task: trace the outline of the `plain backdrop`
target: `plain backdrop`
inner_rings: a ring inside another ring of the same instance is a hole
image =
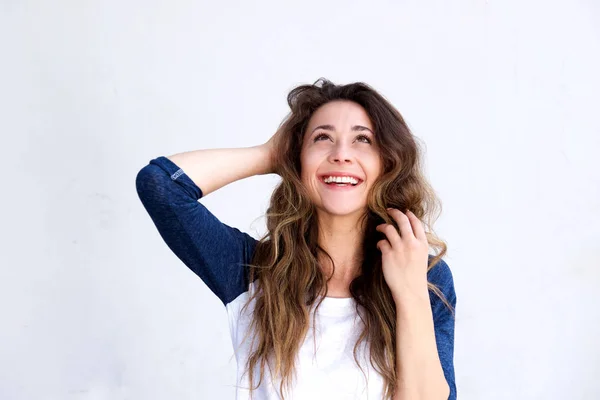
[[[223,305],[164,244],[134,190],[136,173],[154,157],[203,148],[254,146],[268,140],[287,113],[286,95],[294,86],[325,77],[337,83],[367,82],[397,106],[425,147],[426,173],[444,205],[435,230],[449,244],[446,259],[453,272],[458,296],[455,353],[456,380],[460,400],[590,400],[600,398],[600,119],[600,4],[596,1],[431,1],[245,1],[229,2],[146,0],[49,1],[0,0],[0,126],[2,154],[0,285],[0,398],[7,400],[44,399],[233,399],[236,366]],[[218,218],[259,238],[265,231],[263,215],[278,177],[272,174],[238,181],[201,200]]]

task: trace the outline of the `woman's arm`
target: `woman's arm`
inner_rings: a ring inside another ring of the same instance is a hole
[[[389,207],[388,212],[397,223],[398,228],[386,223],[378,225],[376,230],[385,234],[385,238],[377,242],[377,248],[382,252],[382,267],[385,280],[391,291],[396,307],[396,345],[397,387],[394,394],[394,400],[455,400],[453,353],[454,327],[453,313],[440,307],[443,302],[433,298],[428,288],[428,282],[436,286],[454,309],[456,300],[451,270],[441,258],[430,270],[428,267],[433,256],[428,254],[429,245],[423,223],[409,209],[405,212]]]
[[[427,299],[415,299],[415,302],[409,305],[405,304],[397,304],[397,339],[397,363],[398,389],[395,395],[395,400],[448,400],[450,393],[450,388],[444,376],[443,370],[436,346],[434,325],[431,307]]]
[[[425,399],[456,400],[457,396],[456,389],[453,357],[454,351],[454,330],[455,324],[454,315],[435,293],[429,292],[429,299],[416,299],[412,302],[397,304],[397,357],[398,389],[395,395],[394,400],[415,399]],[[445,260],[440,260],[428,273],[428,281],[435,284],[442,292],[454,310],[456,306],[456,296],[452,274]]]
[[[175,154],[167,157],[182,169],[202,191],[204,196],[232,182],[255,175],[267,174],[272,172],[270,149],[268,143],[258,146],[243,148],[213,149],[207,149],[191,151]]]
[[[138,172],[136,179],[137,192],[140,199],[164,241],[183,263],[202,279],[211,290],[225,305],[249,288],[247,265],[251,260],[257,240],[249,235],[223,223],[204,206],[199,200],[208,193],[236,180],[262,173],[271,172],[270,142],[263,145],[250,148],[205,150],[200,150],[177,154],[169,157],[161,156],[153,159]]]

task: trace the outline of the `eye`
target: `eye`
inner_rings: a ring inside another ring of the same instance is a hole
[[[357,136],[357,140],[364,141],[362,142],[370,144],[372,143],[371,139],[366,135],[362,134]]]
[[[316,134],[318,135],[314,138],[314,142],[319,141],[321,137],[329,138],[329,135],[328,135],[324,133],[319,133],[321,134]]]
[[[373,142],[372,141],[367,135],[361,134],[356,137],[356,139],[364,143],[370,144]],[[324,133],[320,133],[315,136],[314,141],[315,142],[319,141],[323,138],[331,139],[332,138],[328,135]]]

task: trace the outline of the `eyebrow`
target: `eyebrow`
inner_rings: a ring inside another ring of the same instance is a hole
[[[318,129],[330,130],[331,131],[336,131],[334,126],[332,125],[327,124],[323,125],[320,125],[314,128],[312,132],[311,131],[311,135]],[[367,127],[360,125],[355,125],[351,127],[352,132],[353,131],[368,131],[372,133],[374,135],[373,131]]]

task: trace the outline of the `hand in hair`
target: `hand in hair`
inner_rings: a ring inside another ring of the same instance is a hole
[[[261,146],[266,149],[268,156],[269,167],[268,168],[268,173],[278,173],[278,164],[277,160],[278,152],[281,146],[281,142],[283,137],[283,132],[284,130],[280,127],[273,135],[269,140]]]
[[[376,229],[386,235],[386,239],[382,239],[377,244],[377,248],[382,252],[382,267],[385,279],[397,304],[402,304],[408,301],[428,299],[427,272],[429,247],[423,224],[411,211],[404,213],[397,209],[391,208],[387,210],[399,227],[399,231],[391,224],[379,224]]]

